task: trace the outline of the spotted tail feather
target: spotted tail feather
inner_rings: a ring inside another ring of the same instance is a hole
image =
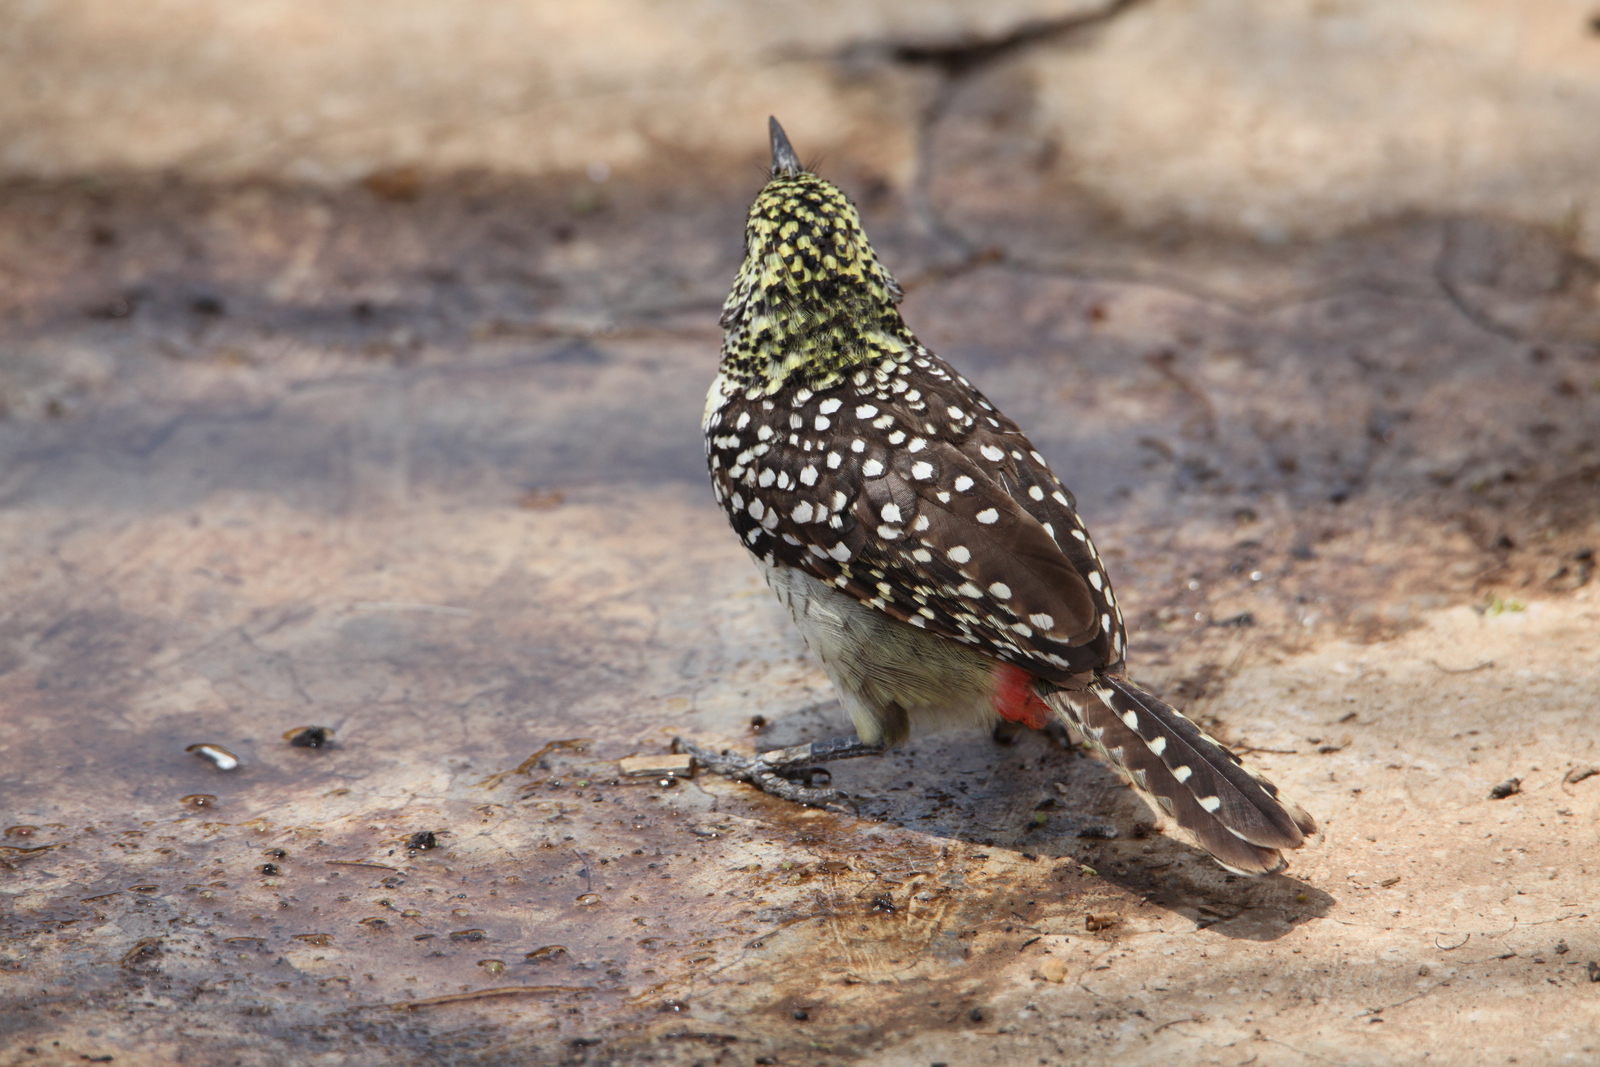
[[[1279,795],[1278,789],[1174,708],[1120,675],[1101,675],[1086,693],[1058,691],[1047,698],[1092,747],[1224,867],[1239,874],[1275,873],[1286,865],[1279,850],[1301,847],[1306,837],[1317,832],[1315,821],[1295,803]]]

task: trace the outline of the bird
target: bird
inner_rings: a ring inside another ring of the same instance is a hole
[[[798,770],[835,759],[877,754],[908,739],[912,724],[1067,725],[1185,837],[1230,872],[1257,876],[1286,868],[1284,855],[1317,833],[1316,821],[1265,777],[1127,673],[1125,622],[1102,557],[1078,513],[1075,499],[1021,429],[955,368],[916,339],[898,309],[904,292],[872,247],[855,206],[838,187],[803,167],[781,125],[772,118],[770,176],[748,212],[742,264],[720,314],[725,337],[702,423],[713,492],[738,536],[833,684],[856,734],[743,757],[678,739],[678,746],[711,770],[800,803],[823,805],[840,795],[796,779]]]

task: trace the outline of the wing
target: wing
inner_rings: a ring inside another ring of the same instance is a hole
[[[1052,681],[1122,662],[1124,630],[1114,594],[1073,500],[1021,431],[943,361],[919,348],[900,361],[886,360],[818,393],[796,384],[769,395],[734,394],[709,410],[706,431],[715,491],[748,549],[768,562],[798,567],[897,619],[974,647]]]

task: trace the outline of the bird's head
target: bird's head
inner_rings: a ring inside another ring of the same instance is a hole
[[[815,389],[833,383],[847,367],[904,352],[911,339],[896,308],[903,291],[872,250],[855,207],[837,187],[803,168],[779,123],[771,119],[772,155],[771,177],[750,209],[746,230],[745,258],[723,310],[723,370],[748,386],[775,392],[784,382],[798,377]]]

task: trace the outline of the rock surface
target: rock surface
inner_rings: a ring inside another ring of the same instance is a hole
[[[748,132],[772,112],[783,114],[797,143],[902,187],[916,176],[916,131],[976,80],[1007,82],[1004,121],[1027,131],[1028,167],[1052,182],[1082,189],[1133,225],[1202,224],[1277,242],[1420,213],[1485,213],[1563,230],[1590,256],[1600,255],[1600,205],[1591,176],[1600,169],[1592,118],[1600,104],[1600,29],[1590,0],[1424,0],[1399,6],[1375,0],[994,0],[984,3],[664,3],[659,1],[419,3],[168,0],[152,10],[101,0],[9,1],[0,46],[0,176],[74,177],[87,173],[170,172],[221,180],[264,175],[325,184],[397,172],[483,169],[526,176],[586,169],[649,170],[675,160],[758,160]]]
[[[793,37],[832,57],[795,63],[837,95],[806,106],[817,142],[906,289],[908,321],[1024,426],[1078,495],[1129,613],[1133,669],[1262,766],[1327,827],[1283,877],[1238,881],[1168,837],[1101,765],[1042,736],[925,735],[889,757],[834,768],[860,817],[794,810],[722,780],[623,777],[620,759],[664,754],[676,733],[729,747],[782,746],[844,727],[825,682],[727,530],[705,484],[697,420],[720,338],[715,315],[736,264],[768,100],[735,93],[705,129],[640,91],[624,104],[723,141],[617,154],[608,174],[573,172],[613,150],[568,113],[538,126],[571,154],[508,136],[522,156],[398,153],[378,120],[367,148],[238,156],[273,179],[193,165],[158,133],[12,142],[12,168],[79,177],[8,185],[0,209],[0,1063],[1157,1063],[1451,1062],[1586,1063],[1596,1055],[1600,758],[1592,734],[1600,633],[1600,317],[1582,227],[1517,222],[1509,201],[1455,200],[1413,163],[1421,199],[1330,201],[1296,191],[1252,201],[1294,217],[1265,244],[1252,220],[1107,195],[1118,152],[1050,134],[1037,86],[1145,43],[1155,56],[1223,5],[1150,5],[941,9],[923,25],[888,4],[815,26],[779,7],[767,42]],[[175,33],[289,32],[353,54],[356,99],[394,59],[396,9],[171,5]],[[30,6],[28,32],[131,33],[87,3]],[[1298,11],[1303,26],[1345,26],[1342,48],[1391,31],[1389,17],[1352,3]],[[441,9],[417,8],[409,32],[448,42],[493,37]],[[1161,190],[1160,146],[1185,147],[1155,116],[1126,132]],[[113,128],[80,73],[82,130]],[[1440,9],[1418,4],[1410,33],[1435,41]],[[755,61],[741,76],[807,98]],[[187,749],[201,743],[235,755],[233,771]],[[1486,10],[1459,4],[1463,40]]]

